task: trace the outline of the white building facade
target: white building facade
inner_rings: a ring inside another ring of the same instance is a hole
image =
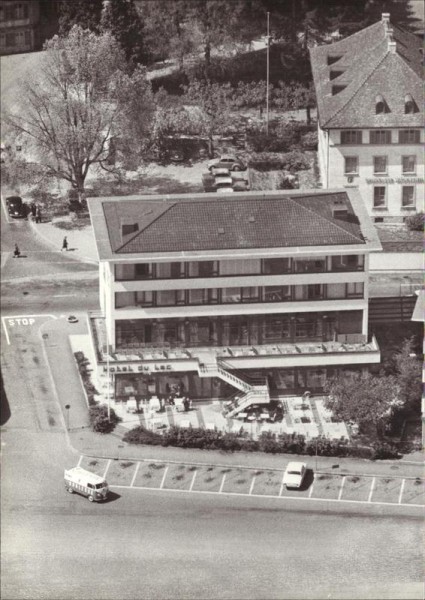
[[[114,374],[110,382],[116,402],[125,399],[126,389],[137,389],[140,396],[164,395],[180,385],[193,400],[224,399],[237,390],[246,396],[246,402],[263,402],[273,396],[322,391],[326,380],[341,368],[362,369],[381,360],[378,345],[368,332],[368,276],[369,254],[382,248],[357,191],[343,192],[279,192],[235,194],[218,198],[216,194],[157,197],[89,199],[89,204],[99,255],[101,319],[95,319],[93,330],[99,370]]]
[[[375,222],[400,222],[410,215],[424,210],[424,136],[423,85],[421,44],[417,37],[391,26],[388,14],[384,14],[381,22],[336,43],[311,49],[311,58],[318,103],[318,157],[321,182],[324,188],[358,187],[368,212]]]

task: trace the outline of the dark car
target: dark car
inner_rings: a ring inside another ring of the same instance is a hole
[[[244,171],[248,168],[245,164],[236,157],[232,155],[222,155],[221,157],[209,161],[208,166],[208,170],[211,171],[214,169],[225,168],[231,171]]]
[[[13,218],[27,218],[27,207],[25,203],[23,203],[22,198],[18,196],[12,196],[6,198],[6,204],[9,215]]]

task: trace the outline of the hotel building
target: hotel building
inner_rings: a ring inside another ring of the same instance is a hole
[[[135,389],[140,398],[165,395],[179,387],[194,401],[204,399],[225,399],[237,392],[240,398],[230,417],[253,403],[264,403],[277,396],[322,391],[325,381],[339,369],[363,369],[381,360],[376,340],[368,334],[368,277],[369,253],[383,249],[357,190],[251,192],[225,195],[203,194],[89,199],[89,207],[98,251],[101,315],[90,319],[99,372],[117,402],[126,398],[126,389]]]
[[[401,222],[408,216],[424,209],[424,168],[423,151],[424,133],[423,56],[422,41],[415,35],[404,31],[390,23],[390,14],[384,13],[381,21],[335,43],[312,48],[310,54],[318,108],[318,156],[321,181],[323,188],[357,187],[368,211],[375,222]]]
[[[2,0],[0,7],[0,55],[28,52],[37,49],[39,45],[40,4],[38,0]]]

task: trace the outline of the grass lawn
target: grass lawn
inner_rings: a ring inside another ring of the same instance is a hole
[[[283,475],[283,471],[262,471],[258,470],[253,472],[256,477],[253,492],[253,494],[266,495],[274,495],[278,496],[280,489]]]
[[[113,460],[111,463],[107,473],[107,480],[110,485],[130,485],[136,468],[137,467],[137,463],[130,461],[123,460],[117,461]]]
[[[164,471],[167,465],[163,463],[145,462],[141,463],[133,485],[136,487],[140,487],[159,488],[161,484],[164,475]]]
[[[366,501],[368,500],[373,478],[371,477],[347,476],[345,480],[342,496],[341,498],[344,500],[349,500]]]
[[[241,493],[248,494],[250,489],[254,472],[253,470],[236,468],[234,469],[227,469],[225,468],[221,470],[221,474],[226,476],[223,488],[223,492]]]
[[[398,503],[399,496],[401,487],[402,479],[395,479],[386,477],[388,478],[377,478],[375,484],[375,488],[372,497],[372,502],[383,502]]]
[[[166,478],[164,484],[164,488],[171,489],[189,490],[196,468],[195,466],[189,466],[181,464],[177,465],[173,464],[170,464],[168,469]]]
[[[223,476],[219,467],[209,466],[197,467],[197,473],[193,488],[194,491],[203,491],[218,492],[220,488],[222,479]]]
[[[406,479],[403,493],[402,498],[402,503],[415,504],[420,504],[425,505],[425,480],[417,478],[412,480],[410,479]]]
[[[84,469],[91,472],[103,477],[108,463],[107,459],[83,457],[80,466]],[[107,475],[108,477],[108,472]]]
[[[326,474],[320,474],[315,476],[314,481],[314,487],[312,495],[313,498],[333,499],[337,499],[338,497],[342,481],[342,478],[339,476],[330,475]]]

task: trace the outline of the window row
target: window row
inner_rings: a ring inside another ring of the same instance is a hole
[[[29,8],[28,3],[14,3],[0,8],[0,22],[11,21],[16,20],[25,19],[29,17]]]
[[[276,275],[292,273],[326,272],[341,271],[364,271],[364,255],[341,255],[329,257],[280,258],[213,261],[158,263],[122,264],[115,265],[115,281],[122,281],[157,279],[169,279],[192,278],[226,277],[242,275]]]
[[[419,109],[416,103],[411,94],[407,94],[404,99],[404,114],[413,114],[419,112]],[[382,95],[378,95],[375,100],[375,114],[385,114],[391,112],[390,108],[386,101]]]
[[[32,42],[32,35],[30,30],[26,30],[28,31],[12,32],[0,35],[0,47],[6,48],[16,46],[20,47],[24,45],[26,46],[30,46]]]
[[[401,193],[401,208],[414,208],[416,204],[416,197],[415,195],[416,187],[412,185],[410,186],[402,186]],[[388,190],[386,186],[374,186],[373,193],[373,204],[374,208],[386,208],[388,201]]]
[[[147,307],[201,305],[222,304],[297,301],[354,298],[364,298],[364,283],[354,283],[316,284],[292,286],[240,287],[204,289],[147,291],[131,292],[115,292],[115,308]]]
[[[372,144],[386,145],[387,144],[396,143],[396,132],[389,129],[377,129],[369,131],[369,143]],[[363,130],[342,130],[341,132],[340,141],[341,145],[355,145],[365,143],[363,140]],[[398,131],[398,144],[420,144],[420,129],[402,129]]]
[[[389,166],[388,156],[385,155],[373,156],[373,171],[375,175],[388,175],[388,164]],[[416,155],[407,155],[401,157],[401,168],[402,174],[415,175],[416,171],[417,159]],[[344,173],[346,175],[359,175],[359,156],[345,156]]]
[[[340,311],[321,313],[298,313],[294,315],[275,314],[277,315],[219,316],[213,319],[202,317],[174,319],[147,319],[119,320],[115,321],[116,331],[116,348],[137,347],[160,347],[165,344],[174,347],[256,345],[271,343],[304,341],[308,340],[327,341],[333,340],[337,334],[362,333],[362,311]]]

